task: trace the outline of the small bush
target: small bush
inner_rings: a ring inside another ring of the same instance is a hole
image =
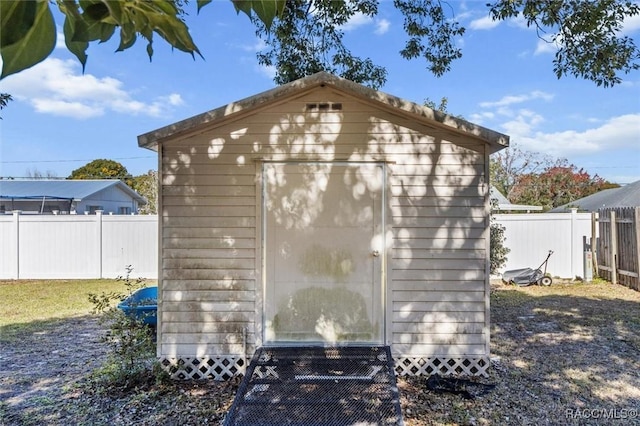
[[[146,286],[145,280],[140,278],[133,280],[129,277],[133,268],[128,265],[126,276],[117,278],[125,284],[126,292],[104,292],[100,294],[89,294],[89,301],[94,305],[93,312],[101,315],[100,321],[107,326],[107,333],[100,339],[109,345],[111,350],[106,363],[97,372],[98,376],[112,384],[127,387],[135,386],[139,378],[150,369],[154,369],[155,353],[154,330],[144,322],[144,317],[134,317],[126,314],[115,305],[138,290]]]
[[[507,259],[507,255],[511,250],[505,246],[505,227],[495,221],[493,215],[491,215],[490,222],[490,274],[496,274],[499,269],[506,265]],[[495,199],[491,201],[492,209],[496,207],[497,202]]]

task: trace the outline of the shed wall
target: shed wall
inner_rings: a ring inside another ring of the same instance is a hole
[[[375,161],[388,163],[386,220],[387,270],[387,339],[395,356],[415,358],[488,357],[487,238],[486,156],[482,142],[460,141],[466,148],[430,135],[442,132],[419,125],[328,88],[318,88],[305,94],[234,119],[220,122],[215,126],[162,143],[161,164],[162,248],[161,252],[159,356],[168,363],[177,358],[202,359],[229,356],[250,356],[261,341],[262,308],[260,163],[266,161]]]

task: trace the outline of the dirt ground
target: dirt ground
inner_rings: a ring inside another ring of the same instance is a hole
[[[399,378],[405,426],[449,425],[640,425],[640,292],[609,284],[555,284],[549,288],[535,286],[520,288],[495,283],[492,292],[491,346],[492,360],[489,377],[470,378],[473,383],[496,386],[490,390],[471,384],[458,389],[468,390],[467,396],[450,393],[438,393],[428,389],[425,378]],[[94,316],[42,323],[38,333],[0,339],[0,425],[220,425],[232,401],[238,382],[193,381],[156,383],[152,374],[128,389],[108,387],[96,380],[91,372],[104,361],[106,348],[98,338],[103,331]]]

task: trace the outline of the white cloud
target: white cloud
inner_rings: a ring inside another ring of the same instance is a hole
[[[165,97],[161,97],[161,99],[166,99],[169,104],[175,106],[179,106],[184,104],[184,102],[180,94],[174,93]]]
[[[373,20],[371,17],[358,12],[351,17],[348,22],[341,26],[341,29],[345,31],[350,31],[362,26],[367,25],[373,22]]]
[[[65,37],[63,33],[58,29],[57,33],[56,34],[56,41],[55,48],[58,49],[62,49],[66,48],[65,39]]]
[[[530,101],[532,100],[541,99],[545,101],[551,101],[554,97],[554,95],[543,91],[533,91],[527,94],[517,95],[509,95],[505,96],[498,101],[484,102],[480,103],[480,106],[484,108],[503,107]]]
[[[387,33],[390,27],[390,22],[386,19],[381,19],[376,21],[376,28],[374,32],[376,34],[381,35]]]
[[[544,38],[539,38],[537,42],[536,48],[533,54],[536,55],[554,53],[559,50],[562,46],[562,39],[561,35],[551,35]]]
[[[640,114],[627,114],[611,118],[599,126],[580,131],[569,130],[547,133],[536,129],[537,125],[541,123],[538,116],[518,116],[516,120],[505,123],[504,128],[508,130],[512,140],[520,145],[526,150],[544,152],[554,156],[562,158],[574,155],[592,154],[612,149],[638,149],[638,136],[640,132]]]
[[[629,35],[634,32],[640,30],[640,15],[635,15],[624,20],[623,25],[622,33],[626,35]]]
[[[634,114],[626,114],[611,118],[605,121],[586,118],[581,121],[589,128],[581,130],[566,130],[550,132],[546,132],[543,128],[545,121],[544,115],[529,108],[513,109],[514,105],[526,103],[536,100],[551,101],[555,95],[542,91],[535,90],[526,94],[505,96],[497,101],[484,102],[479,105],[487,110],[472,115],[475,122],[489,121],[511,137],[512,142],[517,143],[526,150],[537,152],[544,152],[555,157],[564,158],[574,155],[587,155],[615,148],[630,149],[638,149],[638,135],[640,135],[640,113]],[[503,116],[507,120],[501,123],[496,120]]]
[[[526,135],[532,133],[535,128],[544,121],[544,118],[540,115],[530,110],[524,109],[520,109],[513,120],[503,123],[501,126],[508,135]]]
[[[482,112],[480,113],[475,113],[470,115],[470,121],[474,123],[482,125],[486,120],[493,120],[496,116],[496,114],[492,112]]]
[[[473,30],[487,30],[492,29],[496,27],[500,24],[500,21],[494,20],[489,16],[486,16],[481,18],[473,20],[469,23],[469,28]]]
[[[241,49],[247,52],[258,52],[266,48],[267,46],[265,42],[261,39],[257,38],[254,44],[244,44],[237,46]]]
[[[267,77],[271,80],[275,79],[276,75],[276,67],[274,66],[256,66],[256,70],[261,74]]]
[[[88,106],[80,102],[72,102],[53,99],[39,98],[34,98],[29,100],[35,110],[40,113],[62,116],[68,116],[81,119],[85,119],[100,116],[104,114],[104,109],[98,106]]]
[[[181,105],[183,101],[179,94],[175,93],[158,97],[151,101],[145,101],[133,99],[120,80],[110,77],[97,77],[91,74],[81,74],[80,65],[77,61],[49,58],[33,67],[8,77],[3,82],[3,91],[10,93],[18,100],[29,103],[37,112],[82,119],[104,115],[108,111],[126,114],[143,115],[156,117],[166,115],[173,107]]]
[[[590,163],[595,174],[603,164],[612,169],[618,164],[618,160],[603,160],[603,158],[619,158],[634,165],[632,157],[640,158],[640,146],[637,139],[640,134],[640,113],[621,114],[604,119],[575,113],[567,115],[565,121],[560,117],[551,116],[550,109],[542,106],[534,111],[535,100],[551,101],[554,97],[551,93],[536,90],[526,94],[505,96],[497,101],[482,102],[482,109],[471,116],[473,122],[490,126],[510,136],[511,143],[516,144],[526,151],[545,153],[553,158],[566,158],[573,163],[576,159]],[[613,182],[634,182],[634,175],[629,173],[625,176],[614,176],[610,173],[603,177]],[[558,128],[558,123],[580,123],[574,128],[567,126]]]
[[[519,13],[516,17],[509,19],[508,23],[509,23],[510,26],[522,29],[528,30],[532,30],[536,27],[534,26],[529,25],[526,19],[522,14],[523,13]]]

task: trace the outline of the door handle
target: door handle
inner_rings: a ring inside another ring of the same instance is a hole
[[[374,250],[373,252],[372,250],[372,254],[374,257],[378,257],[380,256],[380,252],[378,250]]]

